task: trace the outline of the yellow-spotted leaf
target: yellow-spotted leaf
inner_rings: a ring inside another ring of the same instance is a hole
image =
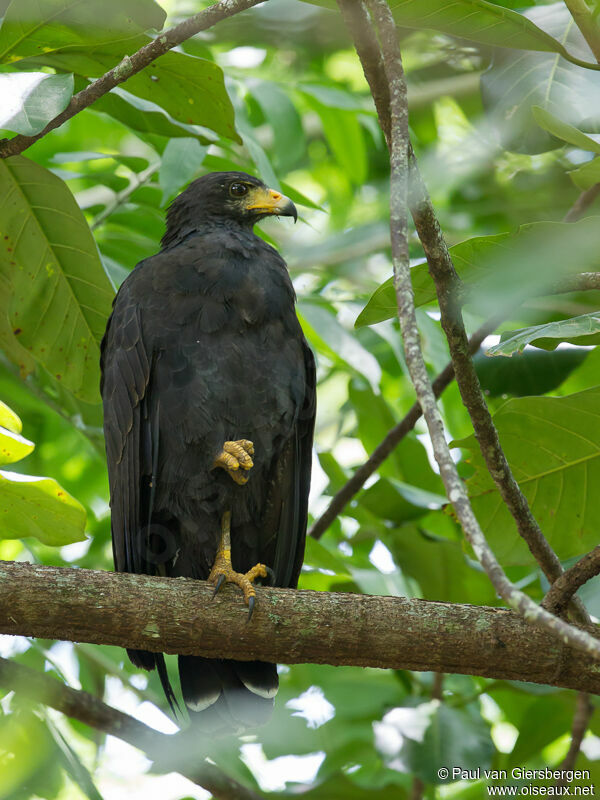
[[[0,528],[2,538],[9,539],[35,537],[45,544],[53,546],[61,546],[86,539],[84,534],[86,513],[82,505],[68,493],[53,479],[45,477],[35,477],[7,471],[0,471]]]
[[[0,427],[0,465],[11,463],[21,460],[34,450],[35,445],[20,434],[12,431],[6,428]]]
[[[8,294],[4,301],[12,331],[14,353],[7,341],[10,356],[17,364],[22,361],[18,350],[22,348],[77,397],[89,403],[99,402],[99,346],[110,310],[114,291],[100,261],[96,245],[86,221],[67,185],[54,174],[24,157],[19,156],[0,161],[0,272]]]

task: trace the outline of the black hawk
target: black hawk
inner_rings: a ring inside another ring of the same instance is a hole
[[[218,589],[225,580],[240,586],[251,616],[255,598],[253,582],[258,578],[280,587],[296,587],[304,552],[315,410],[315,365],[294,310],[295,294],[285,263],[276,250],[252,232],[255,223],[268,215],[298,216],[293,202],[244,172],[210,173],[191,183],[170,205],[161,252],[140,262],[119,288],[103,341],[101,361],[105,435],[111,500],[111,525],[115,567],[117,571],[208,580]],[[240,662],[179,655],[179,672],[183,697],[192,720],[212,731],[258,725],[269,718],[278,684],[276,665],[256,661]],[[129,650],[128,655],[136,666],[150,670],[157,667],[170,707],[177,705],[161,654]]]

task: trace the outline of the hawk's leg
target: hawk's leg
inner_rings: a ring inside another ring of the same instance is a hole
[[[213,468],[220,467],[226,470],[226,471],[235,482],[241,485],[245,484],[248,480],[247,472],[253,467],[253,461],[251,456],[254,452],[254,446],[252,441],[243,439],[235,441],[228,441],[224,442],[222,450],[213,463]]]
[[[251,618],[255,602],[255,590],[252,582],[259,577],[268,577],[268,568],[262,564],[257,564],[244,574],[234,571],[231,562],[231,536],[230,532],[231,512],[227,511],[223,514],[221,532],[221,538],[213,566],[207,580],[215,585],[215,595],[224,582],[232,582],[241,588],[244,594],[245,603],[249,608],[248,620]]]

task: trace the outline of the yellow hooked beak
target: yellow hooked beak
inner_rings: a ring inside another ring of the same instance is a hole
[[[262,187],[258,187],[249,193],[246,207],[248,211],[253,211],[263,214],[282,216],[291,216],[297,222],[297,210],[293,202],[287,197],[278,191]]]

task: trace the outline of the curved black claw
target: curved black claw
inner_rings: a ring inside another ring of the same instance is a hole
[[[247,621],[248,623],[251,619],[255,605],[256,597],[253,595],[249,597],[248,604],[248,614]]]
[[[267,577],[268,581],[267,585],[274,586],[275,582],[275,574],[273,570],[269,567],[265,565],[265,568],[267,572]]]
[[[226,576],[224,574],[220,574],[217,580],[213,593],[213,598],[214,598],[225,581],[226,580]]]

